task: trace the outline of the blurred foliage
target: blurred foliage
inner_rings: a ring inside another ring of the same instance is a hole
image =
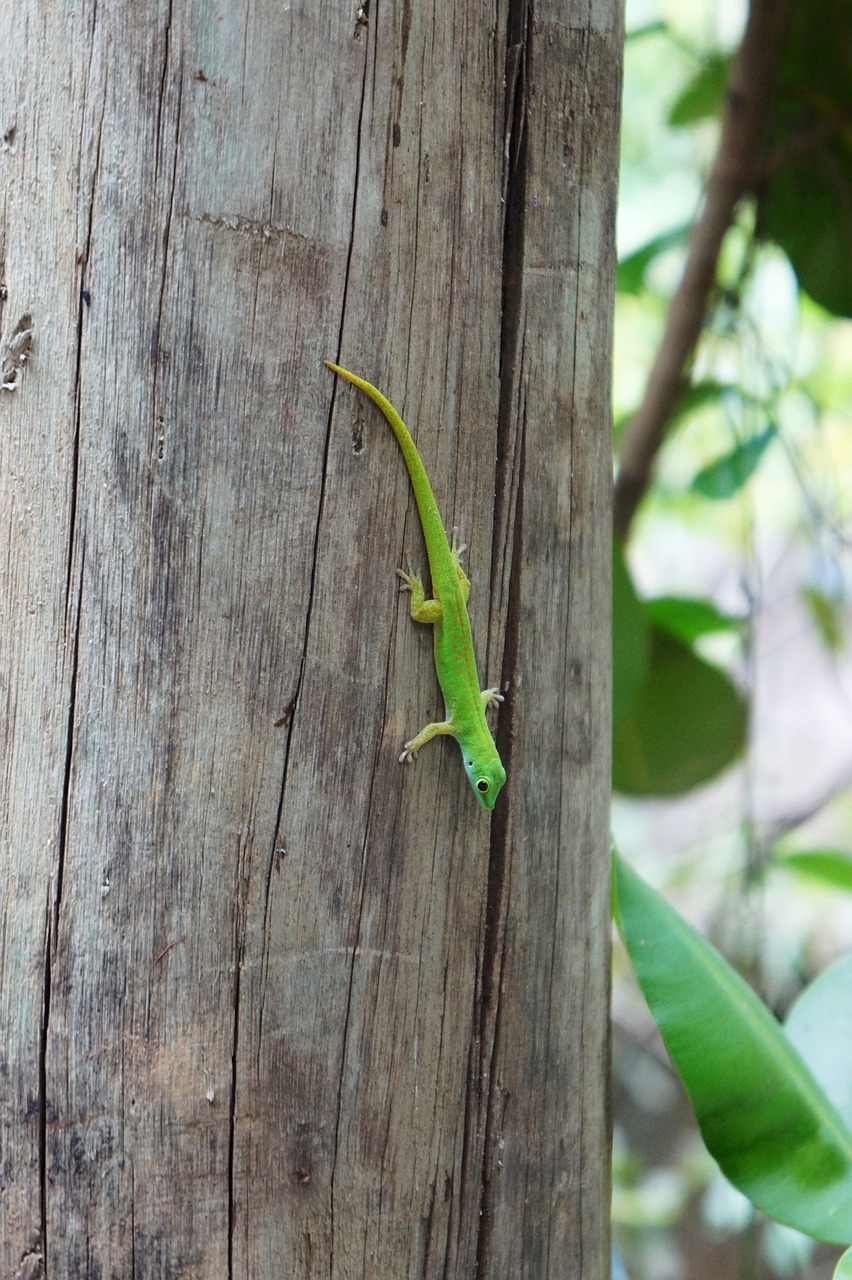
[[[668,123],[675,127],[693,124],[708,118],[716,118],[720,113],[732,59],[730,54],[712,50],[702,57],[699,68],[676,97],[668,112]]]
[[[745,485],[758,466],[765,450],[775,437],[777,429],[770,424],[748,439],[738,443],[722,456],[702,467],[691,483],[693,491],[708,499],[718,500],[731,498]]]
[[[775,856],[777,866],[787,869],[799,875],[836,889],[852,892],[852,856],[844,850],[821,849],[817,850],[798,850],[784,854],[779,852]]]
[[[761,234],[774,241],[788,254],[802,288],[831,313],[852,317],[852,271],[849,266],[849,247],[852,241],[852,21],[848,0],[823,0],[817,22],[812,4],[796,0],[778,79],[772,132],[773,158],[761,199]]]
[[[643,1015],[616,979],[616,1093],[632,1099],[631,1117],[616,1117],[614,1216],[630,1280],[659,1280],[690,1275],[852,1277],[852,1258],[755,1213],[754,1205],[810,1233],[832,1239],[850,1241],[848,1080],[852,1079],[852,969],[845,960],[829,963],[849,933],[829,922],[852,902],[852,795],[838,766],[799,813],[782,786],[768,792],[760,774],[771,758],[754,741],[775,741],[793,780],[811,773],[823,734],[816,717],[852,689],[848,634],[852,548],[848,530],[852,504],[852,325],[852,274],[848,263],[852,232],[852,15],[848,0],[829,0],[818,12],[796,0],[773,103],[768,162],[725,239],[711,308],[691,374],[658,461],[655,485],[613,561],[613,825],[619,843],[680,895],[765,998],[762,1003],[718,952],[625,866],[620,887],[631,903],[630,954],[712,1153],[748,1196],[734,1191],[666,1118],[670,1112],[642,1082],[642,1064],[659,1058],[639,1031]],[[727,74],[744,22],[745,1],[628,0],[614,384],[615,451],[625,423],[639,404],[716,145]],[[791,644],[791,619],[810,634],[809,667],[791,668],[790,687],[768,686],[760,665],[774,626],[777,647]],[[721,1259],[731,1242],[741,1241],[741,1261],[730,1269],[689,1270],[684,1261],[703,1222],[705,1259]],[[819,1204],[819,1163],[843,1190],[840,1228],[831,1228],[831,1192]],[[808,733],[770,736],[763,723],[791,724],[786,695]],[[798,994],[783,1029],[768,1010]],[[671,826],[684,828],[678,853],[672,854]],[[637,1036],[629,1053],[618,1030]],[[666,862],[656,833],[668,831]],[[812,1160],[823,1141],[836,1149]],[[823,685],[812,670],[820,653]]]
[[[627,710],[622,713],[613,735],[613,787],[626,794],[667,796],[682,793],[713,777],[743,750],[748,716],[744,699],[725,672],[701,658],[689,644],[659,626],[650,624],[646,632],[649,640],[646,663]],[[705,603],[688,601],[688,607],[701,606]]]

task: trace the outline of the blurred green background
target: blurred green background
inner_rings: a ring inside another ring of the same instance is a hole
[[[714,291],[686,391],[658,457],[655,478],[614,566],[614,838],[622,856],[720,949],[780,1019],[806,985],[852,945],[852,658],[849,646],[852,548],[852,5],[843,0],[813,5],[793,4],[772,106],[767,163],[724,240]],[[628,0],[618,241],[619,259],[613,399],[616,461],[624,427],[641,401],[718,141],[728,71],[747,17],[743,2]],[[764,1218],[718,1173],[621,947],[616,940],[614,988],[614,1229],[630,1280],[803,1277],[830,1280],[840,1251]]]

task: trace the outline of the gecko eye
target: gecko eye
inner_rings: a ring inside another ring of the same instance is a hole
[[[489,781],[485,778],[481,778],[477,780],[476,785],[478,790],[482,793],[488,792],[489,786]]]

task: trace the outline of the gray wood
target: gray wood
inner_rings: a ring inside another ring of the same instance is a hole
[[[618,0],[591,5],[523,7],[370,5],[363,22],[355,6],[83,4],[58,11],[23,0],[7,18],[0,95],[0,332],[8,337],[21,315],[33,315],[33,351],[14,392],[0,391],[0,682],[6,710],[0,722],[0,1276],[197,1277],[602,1277],[608,1273],[608,875],[607,842],[610,459],[608,394],[621,29]],[[392,570],[424,549],[398,446],[374,409],[321,365],[334,357],[385,389],[415,433],[447,523],[461,526],[473,584],[471,615],[483,682],[510,684],[497,731],[510,779],[490,823],[472,797],[453,742],[430,744],[410,770],[396,764],[402,741],[440,710],[428,629],[412,625]]]

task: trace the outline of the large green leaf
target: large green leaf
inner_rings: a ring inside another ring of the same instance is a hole
[[[650,654],[645,674],[628,710],[616,724],[613,739],[613,787],[624,793],[638,795],[678,795],[712,778],[739,757],[745,741],[747,718],[745,702],[725,672],[701,659],[688,645],[658,627],[652,627]]]
[[[624,719],[645,677],[650,649],[649,627],[645,610],[634,589],[620,544],[615,539],[613,543],[612,594],[613,723],[617,724]]]
[[[673,1062],[688,1092],[706,1145],[730,1181],[764,1213],[820,1240],[852,1245],[852,1135],[775,1019],[723,957],[621,859],[615,858],[616,915],[637,976]]]
[[[839,1260],[834,1272],[833,1280],[852,1280],[852,1249],[845,1251]]]

